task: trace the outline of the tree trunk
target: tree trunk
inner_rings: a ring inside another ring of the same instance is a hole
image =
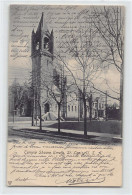
[[[96,118],[98,119],[99,112],[98,107],[98,98],[97,101],[97,117]]]
[[[32,126],[34,126],[34,99],[32,102]]]
[[[80,99],[78,97],[78,123],[80,120]]]
[[[90,123],[92,119],[92,110],[91,101],[90,104],[90,115],[89,119],[90,117]]]
[[[89,100],[90,113],[90,117],[89,115],[90,121],[91,123],[92,117],[92,93]]]
[[[37,118],[38,120],[37,111],[37,105],[36,108],[36,127],[37,125]]]
[[[106,121],[108,120],[108,116],[107,103],[107,90],[106,92],[105,105],[105,109]]]
[[[120,77],[120,118],[122,121],[122,116],[123,102],[123,76],[121,72]]]
[[[120,111],[119,116],[120,114],[119,119],[120,120],[122,120],[123,112],[123,74],[121,71],[120,78]],[[121,138],[122,136],[122,127],[121,129]]]
[[[60,103],[58,103],[58,133],[60,133]]]
[[[40,132],[42,129],[42,125],[41,112],[41,104],[40,106]]]
[[[32,126],[34,126],[34,112],[32,108]]]
[[[87,112],[86,103],[86,99],[85,98],[83,99],[84,103],[84,136],[87,136]]]

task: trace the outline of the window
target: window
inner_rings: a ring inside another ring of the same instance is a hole
[[[73,110],[73,105],[72,107],[72,112]]]
[[[75,111],[77,111],[77,107],[75,105]]]
[[[39,50],[39,42],[37,42],[36,46],[36,50]]]
[[[70,111],[70,105],[68,105],[68,111]]]
[[[44,49],[48,49],[49,47],[49,40],[46,36],[44,39]]]

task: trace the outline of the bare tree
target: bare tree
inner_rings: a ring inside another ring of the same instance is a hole
[[[30,116],[30,112],[31,110],[30,108],[31,104],[30,106],[31,101],[30,96],[29,87],[26,82],[22,85],[17,82],[16,81],[15,79],[13,83],[10,87],[10,91],[12,95],[13,94],[14,110],[17,110],[15,111],[17,115],[18,114],[17,112],[19,111],[20,116],[23,115]],[[25,109],[26,107],[26,111]]]
[[[47,96],[53,100],[57,105],[58,109],[58,133],[60,133],[60,121],[62,117],[61,116],[61,110],[63,102],[66,104],[66,77],[63,75],[62,70],[58,72],[57,72],[55,68],[52,73],[46,71],[46,72],[45,76],[44,74],[41,81],[41,86],[43,90],[46,90],[47,94]],[[49,77],[50,75],[50,80],[48,77],[47,79],[47,74],[48,76]],[[52,74],[49,74],[50,73]]]
[[[100,65],[101,65],[97,59],[97,54],[95,53],[95,49],[94,44],[96,40],[96,36],[97,30],[94,29],[90,17],[88,22],[87,18],[83,18],[82,21],[82,25],[86,24],[84,28],[84,25],[83,27],[77,24],[77,28],[75,29],[71,27],[71,31],[70,29],[65,35],[64,33],[61,39],[60,48],[64,50],[63,51],[66,57],[65,60],[61,55],[61,51],[60,53],[55,55],[55,56],[58,60],[64,64],[65,70],[65,71],[69,72],[69,80],[73,82],[80,94],[80,98],[82,99],[83,103],[84,124],[84,134],[86,137],[87,133],[87,100],[91,101],[90,100],[91,96],[91,89],[92,85],[91,84],[100,74]]]
[[[120,110],[122,110],[123,98],[123,77],[124,57],[124,10],[125,12],[124,7],[120,6],[106,6],[102,7],[93,7],[93,13],[92,21],[99,35],[98,41],[99,47],[96,47],[96,52],[97,52],[100,59],[104,65],[105,66],[109,66],[114,65],[119,73],[120,73],[120,99],[119,97],[120,103]],[[117,94],[119,92],[115,91],[113,91]],[[110,85],[109,87],[107,82],[107,85],[110,89]]]
[[[58,123],[58,133],[60,133],[60,124],[61,120],[65,119],[65,114],[67,111],[67,104],[71,102],[72,101],[76,100],[77,92],[75,86],[73,87],[74,84],[71,79],[70,82],[67,83],[67,77],[70,76],[66,73],[68,72],[64,72],[64,64],[59,63],[58,60],[54,59],[52,63],[52,67],[50,67],[50,65],[46,68],[48,69],[44,71],[41,76],[41,91],[42,95],[44,90],[47,93],[46,98],[52,99],[50,100],[57,104],[58,119],[57,117]],[[70,96],[70,99],[67,98],[67,96]]]
[[[65,111],[66,108],[67,110],[67,95],[71,85],[70,82],[67,86],[67,79],[65,74],[64,76],[64,67],[59,63],[55,60],[51,61],[48,62],[48,65],[45,69],[45,64],[41,64],[41,66],[38,66],[33,73],[32,79],[33,81],[33,87],[32,87],[34,92],[32,93],[34,94],[33,101],[38,105],[39,109],[38,108],[39,111],[40,127],[42,127],[42,122],[41,109],[43,102],[49,101],[53,103],[52,104],[57,105],[57,109],[58,115],[57,119],[58,121],[58,133],[60,133],[60,121],[63,120]],[[36,109],[36,113],[37,111],[37,106],[34,106],[34,113]]]

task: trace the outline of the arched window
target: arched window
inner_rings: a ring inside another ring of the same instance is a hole
[[[44,49],[49,49],[49,40],[46,36],[44,39]]]
[[[68,111],[70,111],[70,105],[68,105]]]
[[[77,111],[77,107],[75,105],[75,111]]]
[[[45,113],[49,112],[50,108],[48,103],[46,103],[44,107],[44,109]]]
[[[36,46],[36,50],[39,50],[39,42],[37,42]]]

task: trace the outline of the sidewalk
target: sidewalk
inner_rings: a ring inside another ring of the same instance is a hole
[[[48,133],[52,134],[53,132],[54,136],[56,135],[55,132],[58,133],[58,130],[55,128],[51,128],[47,126],[43,127],[42,128],[42,132],[39,131],[39,127],[33,126],[31,126],[31,123],[27,125],[28,124],[21,124],[21,125],[17,123],[13,128],[13,130],[25,130],[25,129],[29,131],[36,130],[37,133],[37,129],[39,134],[42,133]],[[87,132],[87,136],[91,136],[93,141],[95,140],[96,141],[108,141],[110,142],[112,140],[121,141],[122,139],[120,135],[111,134],[105,133],[89,132]],[[74,137],[74,135],[78,136],[78,138],[80,134],[80,138],[82,138],[84,134],[84,132],[82,131],[73,130],[65,129],[61,129],[60,131],[61,133],[71,137],[71,136]],[[61,134],[59,135],[62,136]],[[57,135],[58,137],[58,134]]]

